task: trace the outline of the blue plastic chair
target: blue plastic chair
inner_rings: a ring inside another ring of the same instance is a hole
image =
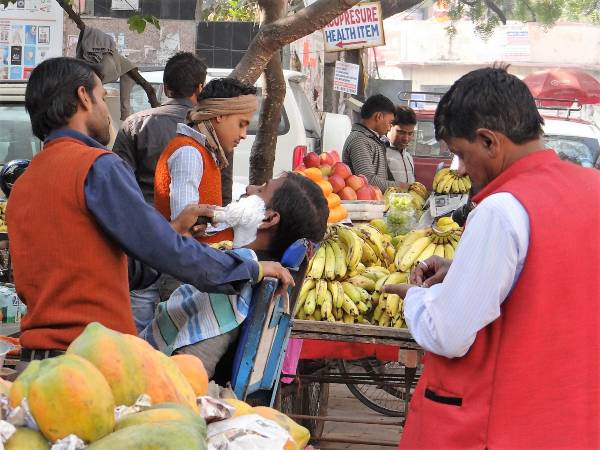
[[[296,285],[289,295],[289,302],[282,297],[273,300],[278,284],[278,280],[266,277],[254,290],[249,313],[242,326],[236,352],[233,363],[232,386],[237,397],[245,401],[250,395],[256,403],[272,406],[274,402],[288,341],[291,333],[293,304],[303,280],[306,267],[303,263],[312,250],[312,243],[304,239],[297,241],[288,248],[282,257],[281,264],[292,272]]]

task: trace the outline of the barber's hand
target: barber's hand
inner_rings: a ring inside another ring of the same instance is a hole
[[[450,267],[452,261],[438,256],[432,256],[418,263],[411,273],[410,278],[410,282],[418,286],[426,287],[430,287],[443,281]]]
[[[199,217],[204,217],[209,219],[213,218],[215,206],[198,204],[188,204],[181,212],[171,223],[172,226],[175,231],[184,236],[192,236],[194,237],[203,235],[206,229],[206,224],[196,225],[196,223]]]
[[[409,289],[416,286],[412,284],[400,284],[396,285],[387,285],[383,286],[382,293],[391,294],[395,294],[399,295],[402,299],[404,299]]]
[[[295,284],[293,278],[288,270],[281,265],[280,263],[271,261],[262,261],[258,263],[261,265],[264,277],[271,277],[279,279],[279,286],[275,296],[282,295],[287,295],[288,290],[289,286],[294,286]]]

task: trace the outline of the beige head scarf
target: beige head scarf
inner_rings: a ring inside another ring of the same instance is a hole
[[[242,96],[227,98],[218,98],[202,99],[198,103],[188,114],[188,121],[194,124],[200,132],[206,136],[206,142],[208,150],[214,154],[221,169],[226,168],[228,164],[226,155],[219,141],[210,119],[223,115],[243,114],[256,112],[258,105],[256,95],[242,95]]]

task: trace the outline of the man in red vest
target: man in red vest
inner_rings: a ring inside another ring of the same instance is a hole
[[[435,257],[420,263],[412,276],[416,285],[393,286],[386,289],[404,297],[406,322],[416,341],[427,350],[423,372],[413,396],[400,448],[458,448],[483,449],[550,448],[588,449],[600,447],[600,260],[600,240],[598,230],[600,214],[600,172],[561,161],[552,150],[544,149],[542,126],[544,122],[526,85],[503,68],[484,68],[461,77],[441,99],[434,118],[437,139],[443,139],[460,161],[459,173],[470,175],[476,194],[473,199],[477,206],[471,213],[452,265]]]
[[[257,283],[265,276],[274,276],[282,280],[282,289],[293,283],[291,276],[279,263],[257,262],[214,249],[177,233],[158,211],[146,203],[129,165],[104,147],[109,141],[109,114],[105,99],[106,93],[96,68],[85,62],[70,58],[55,58],[43,62],[33,70],[27,86],[25,104],[30,115],[34,134],[45,143],[43,150],[33,158],[27,170],[14,185],[7,208],[7,220],[10,233],[10,247],[17,293],[29,309],[21,324],[22,360],[42,359],[62,353],[89,322],[97,321],[110,328],[126,333],[137,334],[130,305],[126,254],[164,273],[172,274],[202,290],[235,294],[248,282]]]

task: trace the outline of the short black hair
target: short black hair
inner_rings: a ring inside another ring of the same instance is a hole
[[[189,52],[178,52],[168,60],[165,66],[163,74],[163,83],[168,90],[171,97],[176,98],[184,98],[191,97],[199,85],[206,83],[207,67],[197,56]]]
[[[238,97],[244,95],[257,95],[257,90],[255,86],[243,83],[236,79],[232,78],[215,78],[208,82],[200,94],[197,100],[216,98],[229,98]]]
[[[441,99],[437,107],[434,119],[435,132],[437,140],[449,138],[463,138],[473,142],[478,128],[486,128],[503,134],[516,144],[522,144],[538,138],[542,135],[544,121],[537,108],[533,96],[525,83],[515,76],[508,73],[506,67],[489,67],[473,71],[460,78]]]
[[[417,125],[417,120],[415,112],[412,108],[404,105],[396,106],[394,121],[393,119],[392,125]]]
[[[46,60],[39,64],[32,72],[27,83],[25,95],[25,107],[30,117],[33,134],[41,140],[44,141],[51,131],[64,127],[76,112],[79,104],[78,90],[82,85],[95,102],[92,92],[96,83],[95,76],[102,79],[102,72],[99,67],[82,60],[68,57],[58,57]]]
[[[378,112],[395,114],[395,107],[392,101],[387,97],[381,94],[375,94],[377,95],[370,96],[364,103],[361,108],[360,113],[362,119],[366,119],[371,118],[374,114]]]
[[[304,238],[316,243],[322,240],[326,231],[329,212],[327,201],[320,187],[311,180],[301,175],[291,172],[286,172],[284,181],[274,194],[270,203],[267,207],[279,213],[280,217],[277,234],[271,243],[270,252],[279,259],[288,247],[296,241]]]

